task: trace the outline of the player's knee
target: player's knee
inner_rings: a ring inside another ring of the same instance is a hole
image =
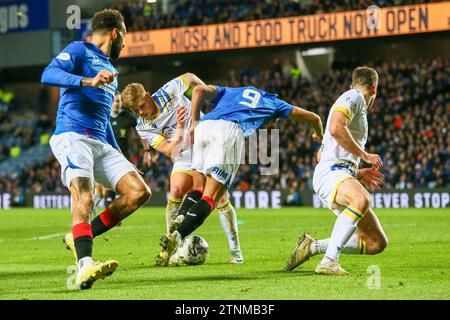
[[[134,198],[137,204],[140,206],[144,204],[151,198],[152,194],[150,187],[149,187],[145,184],[144,183],[141,187],[134,192]]]
[[[381,253],[385,250],[388,244],[388,240],[386,236],[386,235],[383,234],[381,235],[375,239],[371,240],[367,245],[367,253],[373,255]]]
[[[172,198],[176,198],[180,199],[183,198],[184,194],[186,193],[181,186],[176,185],[172,185],[170,189],[170,195]]]

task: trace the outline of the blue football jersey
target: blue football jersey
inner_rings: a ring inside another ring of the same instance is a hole
[[[259,128],[272,119],[288,117],[292,110],[293,106],[278,98],[278,96],[253,87],[223,87],[217,86],[218,92],[217,97],[210,103],[216,107],[203,117],[201,121],[208,120],[215,120],[222,119],[228,121],[237,123],[242,129],[246,137],[254,133]]]
[[[102,68],[114,73],[118,71],[111,64],[107,55],[92,43],[83,41],[75,41],[70,44],[52,60],[43,72],[41,81],[45,84],[60,87],[60,98],[57,113],[55,134],[66,132],[74,132],[83,134],[118,148],[109,120],[113,101],[118,88],[117,76],[112,83],[101,85],[97,87],[81,87],[81,81],[84,77],[94,78]]]

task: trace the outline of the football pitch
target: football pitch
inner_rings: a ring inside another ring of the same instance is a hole
[[[0,299],[169,299],[173,300],[200,299],[272,299],[450,299],[450,213],[448,209],[380,209],[376,211],[389,238],[389,245],[385,252],[377,256],[341,255],[341,263],[352,275],[345,277],[318,276],[314,274],[314,268],[321,258],[317,256],[292,272],[283,272],[283,266],[296,245],[298,235],[306,231],[315,237],[322,238],[329,236],[335,217],[325,209],[299,208],[285,208],[277,210],[238,210],[241,245],[245,259],[244,265],[232,265],[228,263],[228,242],[220,226],[217,212],[213,213],[201,228],[194,232],[207,240],[210,250],[209,258],[204,265],[163,268],[154,266],[154,257],[159,251],[158,241],[165,228],[165,217],[164,208],[144,208],[133,214],[119,227],[94,240],[94,259],[101,260],[111,258],[119,261],[119,269],[109,278],[96,282],[91,290],[81,291],[67,289],[67,283],[71,281],[74,259],[62,242],[62,235],[70,229],[70,210],[57,210],[14,209],[0,211]]]

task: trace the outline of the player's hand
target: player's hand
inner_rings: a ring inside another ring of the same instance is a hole
[[[384,183],[384,175],[380,172],[371,168],[362,168],[364,169],[359,169],[358,174],[358,179],[365,188],[372,192],[373,192],[377,190],[381,190],[381,187]]]
[[[186,109],[185,107],[181,107],[177,110],[176,114],[177,118],[177,127],[180,128],[184,128],[185,126],[185,124],[188,118],[188,114]]]
[[[105,69],[102,69],[94,78],[90,78],[89,81],[89,86],[96,87],[97,87],[103,84],[108,84],[113,82],[115,77],[119,74],[117,72],[113,73]]]
[[[383,163],[380,156],[377,154],[375,154],[365,153],[361,158],[363,161],[367,163],[372,165],[372,169],[375,170],[379,171],[383,165]]]

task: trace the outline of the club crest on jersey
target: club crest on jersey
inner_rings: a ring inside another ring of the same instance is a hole
[[[219,177],[223,179],[227,179],[228,175],[228,173],[227,173],[221,169],[217,167],[214,167],[212,171],[212,173],[216,174]]]

